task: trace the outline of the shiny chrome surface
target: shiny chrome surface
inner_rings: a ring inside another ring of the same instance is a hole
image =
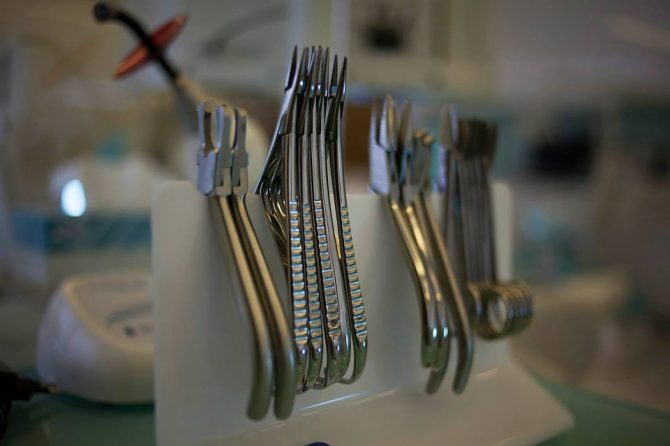
[[[370,134],[370,159],[385,163],[383,168],[378,165],[371,165],[372,187],[375,192],[385,195],[411,272],[419,300],[419,306],[421,317],[421,364],[431,369],[426,390],[433,394],[439,386],[445,373],[449,354],[449,332],[447,312],[429,258],[426,254],[426,241],[419,226],[412,204],[416,183],[406,181],[411,178],[409,153],[405,151],[405,141],[409,128],[409,106],[404,107],[399,127],[396,123],[395,104],[388,96],[382,103],[376,103],[373,110]]]
[[[474,352],[473,325],[469,308],[473,300],[455,272],[444,238],[426,196],[431,162],[433,138],[422,130],[411,132],[411,109],[407,102],[403,107],[396,126],[395,106],[390,98],[386,98],[382,105],[374,107],[371,128],[370,150],[372,190],[386,196],[412,273],[419,298],[422,322],[422,364],[431,369],[426,389],[430,393],[436,393],[445,375],[453,341],[458,345],[456,371],[452,386],[453,392],[460,393],[466,388],[472,367]],[[442,128],[441,137],[450,141],[438,150],[438,160],[448,163],[457,133],[457,128],[453,109],[443,115],[449,126]],[[451,175],[446,176],[449,168],[449,163],[438,170],[434,185],[440,191],[453,190]]]
[[[210,198],[210,207],[224,248],[229,254],[230,268],[236,271],[247,311],[250,319],[255,346],[252,389],[247,412],[251,419],[261,419],[266,415],[273,393],[275,398],[274,412],[278,419],[286,419],[293,411],[296,383],[296,359],[288,322],[262,250],[245,205],[245,197],[248,190],[248,175],[247,170],[249,159],[245,146],[246,136],[246,113],[242,110],[216,104],[209,100],[198,107],[201,145],[198,155],[198,189]]]
[[[198,107],[198,112],[200,127],[201,145],[198,154],[199,179],[198,184],[200,191],[212,197],[210,204],[211,213],[215,221],[222,247],[228,253],[231,269],[236,273],[238,285],[241,291],[242,303],[246,309],[252,329],[254,350],[251,355],[253,359],[253,370],[252,387],[247,410],[248,416],[253,419],[262,419],[267,413],[271,400],[274,383],[274,363],[270,331],[259,293],[242,242],[238,235],[238,230],[228,198],[232,192],[231,179],[232,153],[224,135],[230,128],[231,116],[223,116],[230,111],[217,106],[209,100]],[[216,125],[212,124],[212,119],[216,119]]]
[[[256,192],[261,195],[277,246],[281,250],[291,292],[293,328],[298,360],[298,378],[297,391],[326,387],[337,382],[350,383],[358,379],[363,371],[367,354],[367,326],[353,247],[344,180],[340,131],[346,79],[346,58],[340,70],[336,55],[330,72],[330,50],[312,47],[303,49],[299,60],[295,49],[288,71],[284,98],[274,136]],[[346,376],[353,355],[353,366],[350,376]]]
[[[296,359],[291,340],[289,325],[281,302],[255,231],[251,223],[245,203],[245,197],[248,190],[248,169],[249,157],[245,147],[246,135],[246,114],[243,110],[235,109],[235,127],[232,172],[231,176],[233,192],[231,196],[231,201],[241,237],[243,241],[256,282],[259,288],[266,313],[272,339],[276,374],[275,385],[275,415],[280,419],[285,419],[291,414],[295,398],[296,376]],[[224,132],[224,139],[228,136]]]
[[[533,310],[531,293],[527,284],[518,281],[498,282],[489,171],[494,157],[498,129],[493,125],[476,119],[457,120],[452,107],[444,110],[441,126],[441,150],[446,153],[446,181],[439,179],[435,181],[437,188],[446,183],[447,203],[447,236],[449,247],[460,254],[459,276],[461,282],[466,284],[470,296],[469,311],[474,321],[478,335],[487,339],[495,339],[516,333],[526,326],[532,317]]]
[[[337,61],[337,56],[335,56],[330,85],[324,92],[328,92],[329,106],[324,130],[326,154],[329,162],[330,173],[328,181],[328,193],[333,196],[332,211],[335,223],[333,229],[337,246],[336,250],[338,258],[340,271],[342,300],[344,301],[348,332],[347,339],[351,339],[351,347],[353,354],[353,369],[350,377],[341,377],[341,383],[352,383],[359,379],[364,369],[367,356],[367,348],[368,332],[362,293],[355,256],[347,203],[342,146],[341,125],[346,84],[347,58],[343,59],[342,66],[338,78]],[[348,367],[347,362],[342,367],[345,373]]]

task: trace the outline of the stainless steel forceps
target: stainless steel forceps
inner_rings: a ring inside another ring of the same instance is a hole
[[[394,103],[388,96],[383,102],[374,104],[370,132],[371,187],[374,192],[386,196],[389,209],[401,240],[404,253],[408,261],[419,300],[419,305],[421,316],[421,361],[423,366],[431,369],[426,390],[432,394],[436,391],[446,371],[449,349],[450,334],[445,308],[437,287],[437,281],[423,249],[426,243],[416,220],[411,217],[415,214],[409,206],[413,196],[412,186],[405,188],[407,177],[412,178],[408,171],[409,165],[404,147],[404,136],[407,130],[409,113],[408,107],[403,114],[405,118],[399,129],[395,124],[396,116]]]
[[[332,211],[335,216],[336,228],[337,252],[344,280],[346,310],[348,327],[353,343],[352,347],[354,363],[352,374],[347,378],[342,378],[341,382],[348,384],[352,383],[359,379],[364,369],[367,357],[367,350],[368,332],[360,281],[355,257],[345,182],[341,130],[344,99],[346,92],[346,81],[347,59],[343,59],[341,70],[338,77],[337,56],[335,56],[328,97],[329,101],[324,131],[325,137],[325,152],[330,162],[329,167],[328,196],[333,196]]]
[[[463,119],[456,121],[454,109],[445,109],[445,118],[442,122],[442,149],[446,154],[447,225],[449,245],[459,252],[462,262],[459,266],[461,282],[466,284],[471,296],[470,312],[478,335],[484,338],[493,339],[516,333],[528,324],[532,316],[532,299],[529,287],[525,283],[517,281],[499,282],[497,276],[493,213],[489,172],[494,156],[497,133],[496,126],[476,119]],[[435,185],[446,183],[438,180]]]
[[[266,161],[256,188],[256,193],[261,195],[274,237],[285,266],[291,302],[291,316],[296,356],[296,390],[301,391],[304,387],[305,375],[309,359],[309,346],[307,293],[303,260],[303,239],[299,208],[299,185],[297,181],[298,158],[295,146],[295,128],[296,114],[295,106],[298,99],[298,92],[300,88],[304,89],[308,82],[307,76],[309,61],[309,52],[303,52],[299,67],[297,63],[297,54],[295,48],[286,79],[283,99],[277,124]],[[302,108],[306,107],[306,101],[302,101]]]
[[[341,313],[340,296],[343,290],[341,266],[333,260],[337,247],[333,230],[331,210],[329,203],[329,193],[326,187],[327,179],[327,162],[325,148],[324,130],[326,123],[326,113],[328,109],[328,98],[331,85],[328,80],[329,51],[318,48],[313,69],[316,73],[313,94],[313,101],[310,107],[310,124],[308,134],[308,157],[310,164],[306,177],[307,185],[305,192],[309,197],[311,213],[316,236],[315,253],[317,260],[317,277],[319,284],[320,299],[327,352],[324,375],[309,383],[311,387],[321,388],[326,387],[340,380],[348,368],[349,358],[349,344],[341,322]],[[337,67],[335,62],[333,69],[336,76]]]
[[[428,240],[428,247],[427,256],[432,259],[437,270],[441,288],[451,311],[453,324],[456,332],[456,342],[458,346],[458,358],[453,385],[453,389],[456,393],[460,393],[465,389],[470,373],[474,356],[474,343],[467,303],[464,297],[466,290],[462,289],[461,284],[457,279],[452,266],[445,241],[431,207],[427,201],[425,194],[428,182],[426,180],[430,169],[431,149],[434,139],[426,133],[421,131],[416,133],[413,140],[415,157],[420,157],[422,183],[419,188],[415,202],[420,223]]]
[[[200,148],[198,152],[198,190],[209,198],[210,210],[215,220],[218,234],[226,254],[229,270],[235,272],[240,286],[237,295],[243,297],[242,301],[249,315],[254,343],[252,390],[247,411],[251,419],[262,419],[267,412],[273,392],[275,397],[274,411],[277,418],[284,419],[291,414],[295,397],[296,363],[289,326],[270,272],[247,211],[245,201],[248,185],[247,171],[248,155],[245,149],[246,129],[246,115],[244,111],[206,101],[198,106],[198,117],[200,133]]]
[[[279,119],[256,193],[262,195],[267,217],[271,224],[276,243],[282,253],[291,295],[294,337],[297,353],[297,391],[325,387],[336,382],[351,383],[361,376],[367,355],[367,328],[353,246],[344,182],[340,131],[346,79],[346,58],[340,71],[335,55],[332,72],[329,79],[329,49],[313,48],[303,49],[299,62],[295,48],[289,67]],[[347,377],[352,349],[354,366],[351,375]]]
[[[450,352],[450,341],[454,334],[458,349],[458,358],[453,386],[453,390],[458,393],[462,392],[467,384],[473,359],[474,347],[472,330],[463,291],[455,276],[439,226],[425,195],[431,163],[433,138],[424,131],[411,132],[410,105],[406,104],[403,108],[399,126],[394,126],[395,114],[393,101],[387,97],[383,104],[373,109],[370,146],[372,187],[376,192],[387,195],[392,215],[412,270],[416,288],[420,298],[420,307],[422,315],[422,363],[432,368],[426,389],[430,394],[437,391],[444,377]]]

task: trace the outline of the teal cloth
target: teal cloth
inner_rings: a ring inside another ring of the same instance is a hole
[[[8,430],[5,437],[0,443],[4,446],[87,446],[91,445],[102,446],[142,446],[155,444],[153,405],[117,406],[94,403],[68,396],[51,396],[39,395],[26,402],[15,402],[10,413]]]
[[[563,404],[573,415],[575,419],[575,428],[541,444],[543,446],[596,445],[621,446],[670,446],[670,414],[648,409],[612,399],[598,394],[551,382],[539,380],[541,384]]]

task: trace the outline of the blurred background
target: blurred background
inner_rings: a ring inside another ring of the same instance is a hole
[[[279,106],[287,63],[293,45],[325,44],[349,58],[345,146],[350,191],[367,191],[367,140],[371,99],[385,93],[414,100],[415,123],[436,131],[438,110],[446,103],[455,104],[463,116],[480,116],[497,122],[501,129],[493,176],[510,184],[515,194],[515,276],[530,282],[535,292],[536,316],[530,328],[512,342],[512,352],[538,375],[650,408],[670,411],[670,176],[670,5],[664,0],[549,0],[416,0],[411,2],[391,0],[255,0],[235,1],[136,0],[117,2],[153,29],[182,12],[189,18],[167,53],[176,66],[201,88],[247,109],[254,122],[250,182],[255,182]],[[135,39],[119,26],[95,23],[91,1],[0,0],[0,359],[19,370],[33,367],[37,329],[47,300],[64,278],[78,273],[124,269],[150,270],[150,201],[155,187],[167,179],[192,177],[197,145],[191,128],[196,115],[184,110],[165,78],[153,64],[120,79],[112,77],[121,59],[136,46]]]

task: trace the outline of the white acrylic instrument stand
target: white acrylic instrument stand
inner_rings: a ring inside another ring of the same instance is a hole
[[[205,198],[188,182],[168,182],[156,193],[153,205],[153,261],[156,335],[155,384],[157,435],[159,445],[242,445],[303,446],[320,441],[332,446],[385,445],[532,445],[570,428],[573,418],[508,355],[506,342],[476,341],[473,373],[464,394],[454,395],[450,388],[455,360],[451,360],[450,372],[437,395],[424,394],[428,371],[420,366],[419,309],[409,271],[383,199],[374,195],[352,195],[349,202],[354,241],[369,327],[369,358],[362,378],[353,385],[339,385],[298,395],[293,415],[287,421],[278,421],[270,412],[264,421],[252,421],[245,416],[250,387],[250,331],[244,313],[237,307]],[[497,249],[501,280],[511,277],[511,194],[504,185],[494,186]],[[249,196],[246,203],[278,285],[284,277],[259,197]]]

